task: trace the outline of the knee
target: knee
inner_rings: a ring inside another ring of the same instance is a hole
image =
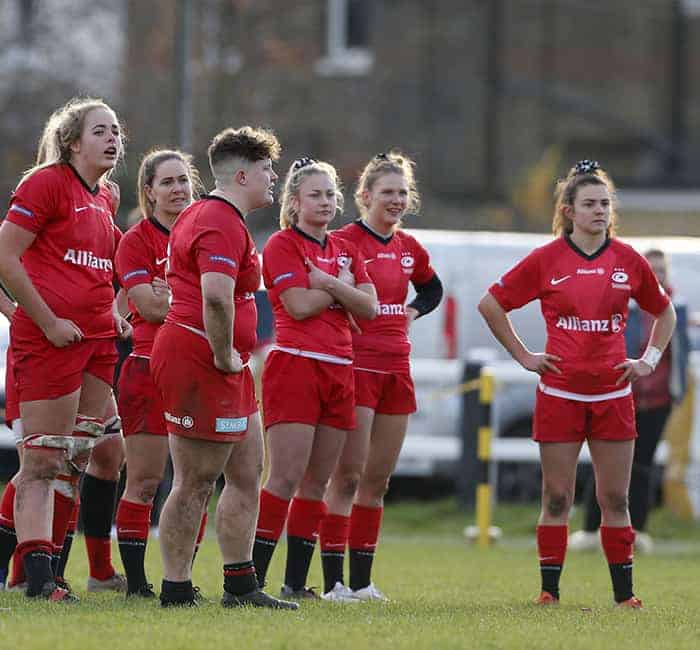
[[[138,482],[134,491],[135,495],[139,500],[141,502],[145,504],[149,504],[153,502],[159,486],[160,482],[159,478],[145,478]]]
[[[40,449],[42,450],[25,449],[23,460],[23,465],[20,477],[25,480],[38,481],[52,481],[61,471],[65,471],[66,465],[66,457],[64,452],[58,450]]]
[[[304,499],[315,500],[323,500],[325,496],[328,485],[330,481],[330,477],[319,477],[312,474],[307,474],[303,479],[298,489],[297,494]]]
[[[390,480],[390,476],[383,474],[376,474],[363,477],[362,482],[362,491],[365,495],[373,500],[382,500],[389,489]]]
[[[227,472],[225,475],[226,483],[234,487],[243,495],[258,495],[260,486],[260,481],[262,474],[262,464],[258,465],[257,464],[250,467],[244,468],[239,468],[240,471]]]
[[[295,472],[288,472],[284,474],[274,475],[271,474],[265,486],[274,493],[282,498],[289,499],[293,496],[299,486],[302,477],[298,476]]]
[[[187,504],[188,508],[204,506],[212,488],[215,479],[210,479],[207,477],[197,476],[199,477],[188,477],[184,480],[173,485],[172,494],[176,495],[176,499],[182,504]]]
[[[351,500],[354,498],[359,486],[360,478],[360,472],[343,475],[338,482],[338,489],[341,495]]]
[[[90,472],[106,480],[117,480],[124,460],[124,452],[121,439],[110,440],[98,441],[90,456]]]
[[[344,499],[349,500],[354,499],[360,484],[361,474],[361,469],[349,467],[347,468],[339,467],[333,478],[331,486],[331,491]]]
[[[545,507],[548,515],[552,517],[558,518],[568,513],[572,502],[572,495],[570,490],[553,487],[549,487],[545,489],[544,500]]]
[[[617,514],[626,514],[628,510],[628,496],[626,492],[606,491],[598,493],[598,501],[602,512],[609,512]]]

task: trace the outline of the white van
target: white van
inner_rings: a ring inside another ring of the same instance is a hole
[[[533,249],[552,240],[552,235],[519,233],[424,230],[409,230],[429,251],[432,264],[443,283],[445,292],[442,304],[436,311],[415,322],[411,329],[413,374],[415,379],[419,411],[410,420],[407,438],[395,473],[400,476],[457,475],[461,448],[461,395],[458,390],[449,390],[460,384],[465,361],[489,361],[509,358],[506,352],[495,340],[477,311],[477,303],[491,284]],[[670,262],[670,278],[675,290],[674,301],[685,301],[690,311],[700,311],[700,239],[677,237],[651,238],[622,238],[642,253],[650,248],[659,248],[668,255]],[[494,414],[499,434],[516,436],[529,435],[535,390],[522,384],[509,387],[507,397],[499,400],[498,412]],[[531,350],[543,350],[545,338],[545,329],[538,302],[534,302],[510,314],[517,331]],[[450,344],[445,334],[448,298],[453,299],[456,316],[456,360],[446,361]]]

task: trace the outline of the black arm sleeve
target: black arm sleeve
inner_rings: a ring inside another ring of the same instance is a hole
[[[439,304],[443,295],[443,286],[437,274],[434,274],[432,278],[424,284],[420,285],[414,285],[417,294],[414,300],[406,306],[417,310],[418,314],[417,318],[426,315],[435,309]]]

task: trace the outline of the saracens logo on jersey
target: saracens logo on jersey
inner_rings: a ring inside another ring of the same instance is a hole
[[[415,259],[410,252],[402,252],[400,263],[401,263],[402,269],[405,274],[412,274],[415,264]]]
[[[611,275],[612,287],[619,289],[631,290],[631,286],[629,283],[629,275],[620,267],[616,267]]]
[[[623,314],[617,313],[612,315],[610,319],[583,319],[577,316],[571,315],[558,317],[556,327],[568,331],[573,331],[603,333],[618,333],[622,330],[623,318]]]
[[[77,250],[70,248],[68,248],[64,256],[64,261],[77,265],[105,271],[113,271],[113,264],[111,259],[96,257],[92,251]]]

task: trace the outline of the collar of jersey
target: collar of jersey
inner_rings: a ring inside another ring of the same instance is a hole
[[[575,253],[589,261],[595,259],[601,255],[607,248],[610,244],[611,238],[607,236],[605,241],[600,247],[597,251],[590,255],[587,254],[582,250],[571,240],[569,235],[567,233],[564,237],[566,242],[572,249]]]
[[[75,168],[70,162],[66,163],[81,183],[90,194],[94,196],[98,194],[100,188],[99,181],[94,188],[91,188]]]
[[[374,238],[381,243],[385,245],[389,244],[393,238],[395,233],[393,233],[388,236],[383,236],[375,231],[370,227],[361,219],[357,219],[354,223],[358,226],[364,230]]]
[[[162,224],[154,217],[149,217],[149,221],[154,227],[168,236],[170,235],[170,230],[167,228]]]
[[[324,250],[328,240],[328,236],[326,234],[325,240],[321,241],[309,235],[302,230],[295,224],[292,225],[292,230],[299,234],[301,236],[319,245]]]
[[[223,197],[209,194],[202,195],[202,199],[207,200],[216,200],[221,201],[230,206],[241,219],[245,222],[245,217],[235,204]]]

